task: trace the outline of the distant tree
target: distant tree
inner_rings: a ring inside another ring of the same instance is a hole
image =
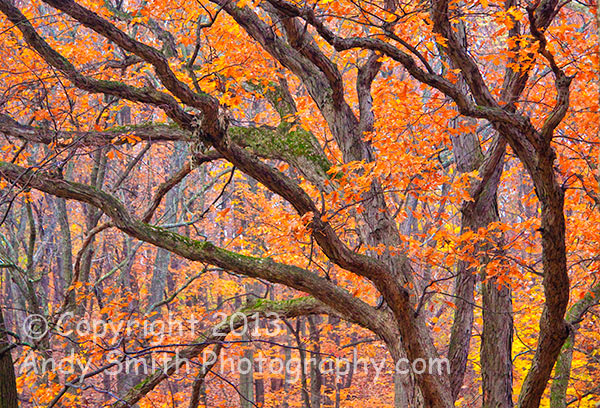
[[[62,231],[63,295],[66,309],[76,307],[75,289],[84,284],[93,285],[100,303],[103,299],[90,274],[94,236],[110,227],[157,249],[152,274],[151,309],[159,309],[181,293],[167,283],[171,255],[293,290],[277,292],[284,300],[246,298],[248,302],[202,342],[188,345],[181,354],[193,359],[241,325],[244,316],[278,314],[283,318],[323,314],[361,326],[383,341],[393,361],[434,361],[447,353],[451,370],[426,371],[396,378],[396,406],[452,407],[459,403],[468,377],[481,384],[483,407],[513,407],[513,389],[519,385],[517,407],[539,407],[556,362],[575,322],[565,320],[571,289],[569,274],[582,277],[581,298],[592,289],[590,273],[568,269],[567,260],[597,269],[597,256],[586,246],[595,235],[584,238],[579,247],[565,223],[565,211],[576,216],[584,227],[597,216],[598,178],[597,102],[591,15],[587,10],[556,0],[541,0],[524,5],[516,1],[349,1],[295,2],[283,0],[248,1],[148,2],[46,0],[33,2],[1,0],[2,24],[2,113],[0,127],[7,145],[0,167],[7,213],[16,196],[33,189],[56,197],[58,231]],[[153,195],[139,185],[132,192],[119,192],[151,147],[144,147],[127,165],[119,146],[140,143],[189,145],[189,161],[174,149],[166,181],[155,179]],[[526,361],[525,377],[513,382],[513,358],[514,321],[513,296],[517,296],[519,307],[539,298],[539,328],[527,327],[527,338],[537,344]],[[175,190],[194,171],[208,177],[216,161],[224,161],[229,180],[200,214],[189,210],[190,203],[208,190],[194,184]],[[118,399],[109,399],[115,408],[137,403],[179,368],[174,359],[166,372],[159,370],[129,386]],[[65,199],[85,203],[85,247],[73,261]],[[131,313],[142,311],[132,255],[134,243],[129,241],[121,282],[132,291]],[[480,377],[468,371],[474,330],[481,328]],[[321,376],[312,372],[310,406],[320,406]],[[107,160],[121,165],[111,188],[103,180]],[[197,405],[208,368],[203,366],[193,386],[192,399]],[[192,226],[207,221],[223,226],[218,234],[202,234]],[[226,200],[223,195],[237,171],[246,178]],[[242,396],[253,396],[252,375],[244,377]],[[521,167],[530,178],[501,184]],[[597,302],[589,294],[585,310],[572,312],[580,319]],[[226,204],[241,201],[233,216],[246,221],[237,225]],[[321,339],[315,320],[309,320],[310,338]],[[448,324],[435,325],[444,313],[455,316]],[[565,208],[565,192],[578,183]],[[524,210],[513,216],[515,196]],[[29,146],[45,146],[46,156]],[[566,401],[566,388],[556,398]],[[502,174],[510,160],[510,175]],[[174,214],[189,211],[184,220]],[[524,203],[535,194],[537,203]]]

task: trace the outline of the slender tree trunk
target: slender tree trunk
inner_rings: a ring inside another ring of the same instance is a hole
[[[448,357],[450,361],[451,374],[450,379],[452,396],[454,400],[458,399],[465,377],[473,326],[475,299],[474,292],[479,269],[483,284],[482,306],[484,313],[484,324],[480,356],[482,369],[483,407],[512,407],[512,312],[511,291],[507,288],[498,288],[494,280],[486,280],[485,268],[490,259],[484,255],[491,245],[485,243],[475,245],[473,254],[478,264],[460,260],[457,265],[457,275],[454,292],[456,307],[450,340]],[[481,169],[498,146],[502,154],[485,185],[477,186],[478,181],[474,181],[471,186],[471,192],[476,185],[481,191],[473,197],[473,201],[464,202],[461,217],[461,234],[471,230],[476,233],[480,228],[487,229],[491,223],[500,221],[497,205],[497,191],[504,164],[505,141],[495,134],[494,143],[488,148],[487,157],[484,156],[478,134],[473,131],[467,131],[452,137],[453,152],[457,170],[461,173],[469,173]],[[458,40],[465,49],[468,47],[465,24],[461,22],[456,26]],[[472,119],[461,118],[452,123],[455,128],[476,128],[476,122]],[[468,88],[465,82],[461,81],[459,85],[466,93]],[[450,61],[450,66],[456,68],[454,62]],[[502,237],[498,237],[496,242],[500,243]]]
[[[104,183],[104,179],[107,160],[105,149],[98,149],[94,156],[94,165],[92,169],[90,180],[90,184],[96,188],[101,189]],[[81,258],[80,273],[79,280],[84,283],[88,283],[92,266],[92,262],[95,250],[95,245],[96,237],[94,236],[91,241]],[[97,226],[103,212],[88,204],[84,204],[85,219],[87,231],[90,231]],[[78,314],[79,315],[83,312],[82,307],[79,307]]]
[[[554,376],[551,387],[550,396],[550,408],[567,408],[567,394],[569,382],[571,376],[572,362],[576,336],[577,333],[576,328],[577,323],[583,316],[588,308],[598,303],[598,297],[600,294],[600,285],[596,285],[592,291],[595,295],[586,294],[586,296],[571,307],[567,313],[566,319],[569,324],[573,325],[568,337],[563,346],[554,368]],[[596,19],[599,42],[600,40],[600,7],[597,7],[596,14]],[[600,84],[600,64],[597,68],[599,73],[597,82]],[[600,92],[598,95],[600,103]]]
[[[171,255],[169,251],[159,248],[158,247],[155,260],[150,288],[149,307],[163,300],[164,294],[168,287],[169,265],[171,262]],[[172,224],[176,223],[180,197],[180,192],[178,188],[174,188],[166,193],[164,204],[165,211],[164,215],[161,219],[161,223]],[[181,144],[177,146],[170,159],[170,169],[171,173],[178,172],[183,164],[186,151]],[[151,317],[156,320],[160,315],[160,309]]]
[[[551,385],[550,402],[550,408],[567,408],[567,392],[570,378],[573,355],[575,339],[575,332],[571,332],[563,347],[555,366],[555,375]]]
[[[254,390],[254,361],[253,356],[254,352],[250,344],[248,344],[242,356],[242,357],[247,363],[240,366],[243,369],[248,371],[240,372],[240,383],[239,387],[240,397],[240,408],[254,408],[255,401]],[[250,340],[246,333],[242,337],[243,340]]]
[[[264,406],[265,400],[265,396],[264,381],[262,377],[260,378],[255,379],[254,383],[255,393],[255,403],[260,407]]]
[[[312,343],[310,377],[310,398],[311,408],[321,408],[321,391],[323,379],[320,370],[320,364],[321,362],[319,340],[320,341],[317,324],[315,322],[315,317],[310,315],[307,319],[310,337],[310,342]]]
[[[8,338],[4,321],[2,308],[0,308],[0,408],[18,408],[18,394],[15,374],[11,351],[11,344]]]
[[[556,363],[554,370],[554,378],[551,387],[550,404],[551,408],[565,408],[567,405],[567,394],[568,386],[571,375],[573,353],[577,335],[578,324],[589,310],[600,302],[600,284],[597,284],[580,300],[571,306],[566,315],[566,320],[571,327],[569,335],[562,348],[561,353]]]
[[[452,394],[454,399],[458,398],[465,377],[472,333],[475,299],[474,294],[478,265],[483,265],[481,276],[483,281],[482,286],[483,332],[480,355],[482,371],[483,407],[512,407],[512,338],[513,332],[511,295],[509,288],[497,286],[495,279],[486,279],[485,265],[490,261],[485,251],[493,249],[489,244],[475,244],[473,255],[477,260],[477,265],[466,261],[458,261],[456,283],[454,292],[456,307],[451,333],[448,357],[450,361]],[[491,223],[500,221],[496,194],[503,167],[503,159],[501,159],[479,195],[473,197],[474,201],[464,203],[461,218],[461,234],[470,231],[476,232],[481,228],[487,228]],[[452,138],[454,155],[458,172],[467,173],[480,169],[484,160],[477,133],[466,132]],[[496,245],[501,246],[502,237],[498,236]],[[505,143],[497,138],[495,143]],[[488,148],[495,149],[495,145]]]
[[[289,362],[291,358],[291,344],[292,344],[290,339],[287,343],[288,347],[285,347],[283,351],[284,355],[284,367],[288,367]],[[284,394],[286,395],[288,394],[289,386],[290,379],[289,374],[287,369],[284,369],[284,375],[283,382]],[[289,406],[288,400],[284,398],[281,402],[279,406],[281,408],[288,408]]]
[[[303,323],[301,318],[299,318],[296,323],[296,327],[295,331],[293,331],[298,349],[299,357],[301,380],[301,394],[304,405],[305,408],[310,408],[311,404],[306,371],[306,353],[304,349],[305,345],[302,341],[302,333]]]
[[[139,300],[138,296],[140,292],[136,277],[132,272],[132,267],[134,263],[137,248],[134,241],[131,237],[126,237],[124,241],[125,243],[123,252],[126,258],[126,263],[122,269],[119,278],[119,285],[125,293],[130,292],[133,296],[132,302],[126,307],[130,313],[139,312]],[[138,383],[143,377],[143,369],[141,368],[139,373],[133,368],[129,370],[122,370],[117,373],[117,386],[120,395],[125,395],[126,392]],[[135,403],[134,407],[139,406]]]
[[[497,283],[495,278],[490,278],[482,284],[483,298],[483,332],[480,353],[480,358],[482,367],[483,397],[483,408],[501,408],[513,406],[512,395],[512,353],[513,321],[511,291],[507,286],[498,287]]]
[[[59,262],[61,273],[57,280],[58,285],[56,290],[58,295],[64,293],[64,288],[69,286],[72,278],[72,270],[73,266],[72,257],[72,245],[70,229],[70,224],[66,204],[66,200],[62,198],[54,198],[54,202],[59,226],[60,236],[60,255],[58,260]]]

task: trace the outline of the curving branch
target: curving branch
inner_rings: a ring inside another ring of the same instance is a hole
[[[9,116],[0,113],[0,133],[33,143],[50,144],[60,147],[74,147],[78,146],[93,147],[99,147],[111,144],[117,146],[129,143],[127,137],[131,136],[142,141],[153,142],[178,141],[191,141],[191,133],[184,131],[177,127],[166,124],[146,124],[135,126],[126,126],[104,131],[60,131],[56,132],[48,129],[20,124]]]
[[[503,100],[507,102],[509,109],[515,109],[514,105],[524,89],[529,79],[531,68],[531,64],[523,71],[517,71],[507,68],[503,92]],[[539,30],[544,31],[548,28],[561,7],[569,1],[559,4],[558,0],[539,0],[528,7],[528,14],[534,14],[535,25]],[[519,23],[514,21],[515,25],[509,33],[510,37],[519,35]],[[509,7],[517,6],[517,1],[511,0],[507,3]],[[532,52],[527,56],[531,59],[536,58]],[[517,51],[515,48],[511,51]]]
[[[71,62],[52,48],[36,31],[27,18],[8,0],[0,0],[0,10],[21,32],[26,42],[50,65],[62,73],[77,87],[91,93],[102,93],[133,101],[146,103],[161,107],[174,120],[181,124],[191,122],[191,116],[182,109],[176,99],[169,95],[152,88],[137,88],[119,82],[93,79],[80,73]]]
[[[198,94],[194,92],[185,84],[178,80],[174,72],[170,69],[167,58],[158,50],[132,38],[111,23],[90,10],[83,7],[72,0],[44,0],[44,2],[67,14],[88,28],[98,33],[109,40],[153,65],[158,77],[166,88],[185,103],[201,110],[207,115],[211,113],[218,105],[218,101],[213,97],[207,94]]]
[[[205,154],[196,154],[193,159],[194,161],[193,166],[190,161],[186,161],[182,168],[173,175],[173,176],[163,183],[159,184],[157,191],[150,204],[145,211],[142,217],[142,221],[146,223],[150,222],[163,197],[174,187],[178,184],[189,174],[194,170],[195,166],[199,166],[200,164],[222,158],[221,154],[215,151],[211,151]]]
[[[497,101],[492,96],[475,61],[468,53],[466,45],[456,33],[450,21],[449,0],[433,0],[431,10],[433,25],[433,30],[447,40],[444,50],[454,65],[460,69],[462,76],[467,84],[477,104],[488,107],[499,108]]]
[[[215,345],[218,350],[213,350],[217,355],[222,343],[230,332],[243,326],[247,318],[252,317],[257,313],[264,318],[271,318],[276,315],[278,319],[319,314],[337,314],[329,308],[313,298],[309,297],[304,297],[285,301],[271,301],[261,299],[249,302],[216,326],[212,327],[200,336],[189,346],[178,352],[178,356],[153,373],[147,376],[135,386],[122,398],[111,406],[114,408],[128,408],[132,406],[172,374],[177,372],[185,362],[197,357],[209,346]],[[209,371],[202,365],[201,373],[205,376]]]
[[[220,248],[207,241],[197,241],[175,233],[166,229],[149,225],[134,218],[120,201],[110,194],[83,184],[50,177],[41,172],[36,172],[10,163],[0,162],[0,176],[17,184],[27,186],[59,197],[81,201],[101,209],[112,221],[113,225],[130,236],[177,254],[189,260],[211,264],[230,271],[284,285],[311,294],[350,320],[369,328],[376,332],[380,332],[386,315],[365,303],[330,281],[314,273],[295,266],[276,262],[269,258],[260,258],[242,255]]]
[[[357,97],[358,95],[360,118],[360,128],[361,132],[373,131],[374,129],[375,118],[372,110],[373,102],[373,98],[371,92],[371,86],[381,67],[382,63],[380,56],[375,52],[371,52],[366,62],[358,68],[358,73],[356,81]]]
[[[313,9],[306,7],[300,7],[282,0],[269,0],[269,3],[289,15],[303,18],[309,24],[314,27],[321,37],[338,51],[354,49],[365,49],[381,52],[402,65],[407,71],[412,76],[417,80],[434,88],[450,98],[455,102],[460,113],[468,117],[486,119],[492,122],[506,123],[526,132],[533,132],[533,127],[527,118],[506,111],[500,107],[493,100],[487,101],[487,97],[483,97],[481,101],[486,104],[474,104],[465,93],[460,90],[457,86],[445,78],[420,67],[412,56],[399,49],[392,44],[377,38],[354,37],[344,38],[337,35],[322,22],[316,15]],[[485,95],[485,90],[481,90],[481,94]]]
[[[555,85],[558,95],[555,107],[545,121],[540,132],[542,140],[549,145],[552,139],[555,130],[564,118],[567,112],[569,105],[570,85],[575,76],[567,76],[564,71],[560,68],[555,60],[554,56],[547,48],[547,41],[544,34],[538,26],[538,19],[542,19],[535,12],[534,8],[530,7],[527,9],[529,17],[531,33],[539,43],[539,52],[546,58],[555,77]]]
[[[336,65],[322,52],[312,36],[308,33],[306,25],[302,25],[301,21],[295,18],[291,18],[280,13],[278,9],[274,8],[267,3],[263,3],[262,6],[267,12],[271,11],[275,16],[281,20],[289,44],[302,55],[308,59],[321,72],[332,91],[332,99],[333,103],[344,103],[344,90],[341,73]]]
[[[378,289],[388,292],[392,291],[391,296],[402,300],[402,311],[398,310],[398,315],[405,316],[406,312],[408,293],[405,288],[400,287],[383,263],[371,258],[355,253],[342,242],[329,224],[321,220],[321,215],[314,203],[305,191],[287,176],[263,162],[245,149],[234,143],[230,143],[226,136],[227,121],[220,106],[211,106],[211,111],[205,111],[201,126],[204,138],[216,148],[228,160],[238,168],[254,178],[289,202],[301,216],[311,212],[313,216],[310,225],[316,240],[329,258],[342,267],[376,282]],[[82,75],[65,59],[48,45],[37,33],[21,12],[6,0],[0,0],[0,9],[22,32],[27,42],[49,63],[63,72],[80,88],[92,92],[105,92],[137,101],[158,104],[168,115],[185,129],[194,130],[196,121],[187,113],[183,111],[172,96],[155,90],[146,88],[138,89],[119,83],[92,80]],[[97,24],[96,30],[116,42],[124,48],[159,66],[162,64],[160,58],[152,48],[127,38],[123,33],[98,16],[86,16],[83,8],[69,0],[64,2],[52,1],[51,4],[89,25]],[[259,24],[255,29],[255,34],[260,37],[264,28],[261,22],[245,8],[243,15],[238,17],[251,19],[245,25]],[[242,10],[227,2],[226,10]],[[278,42],[275,53],[286,47]],[[165,82],[170,74],[164,71]],[[265,33],[273,32],[267,29]]]
[[[191,260],[210,264],[251,277],[285,285],[300,291],[309,293],[319,300],[350,320],[365,326],[377,333],[385,333],[390,316],[361,301],[328,280],[296,266],[278,263],[269,258],[259,258],[241,255],[218,247],[207,241],[196,241],[163,228],[151,226],[133,218],[121,202],[111,195],[83,184],[52,178],[41,172],[4,162],[0,164],[0,176],[16,184],[26,186],[60,197],[81,201],[99,208],[111,219],[115,226],[130,236],[164,249]],[[310,223],[315,238],[328,257],[342,267],[370,279],[384,296],[391,307],[403,339],[406,343],[409,358],[413,360],[420,358],[437,358],[437,353],[425,326],[421,325],[414,313],[408,291],[381,261],[353,252],[337,236],[331,226],[323,222],[317,214]],[[440,373],[424,372],[416,377],[428,401],[435,405],[435,401],[442,401],[441,406],[450,406],[449,389],[444,376]],[[238,154],[249,154],[240,149]],[[240,161],[246,166],[247,161]]]

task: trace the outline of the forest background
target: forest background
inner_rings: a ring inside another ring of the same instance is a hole
[[[389,0],[209,0],[0,0],[0,328],[0,407],[293,407],[595,407],[600,401],[600,247],[600,183],[598,5],[590,0],[435,0],[413,1]],[[293,369],[275,371],[273,360]],[[343,369],[332,369],[336,361],[349,362]]]

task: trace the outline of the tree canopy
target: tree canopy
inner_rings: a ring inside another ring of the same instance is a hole
[[[239,406],[243,407],[541,407],[593,406],[600,401],[599,312],[600,221],[598,7],[589,1],[447,0],[297,0],[0,0],[0,274],[0,408],[101,406],[120,407]]]

